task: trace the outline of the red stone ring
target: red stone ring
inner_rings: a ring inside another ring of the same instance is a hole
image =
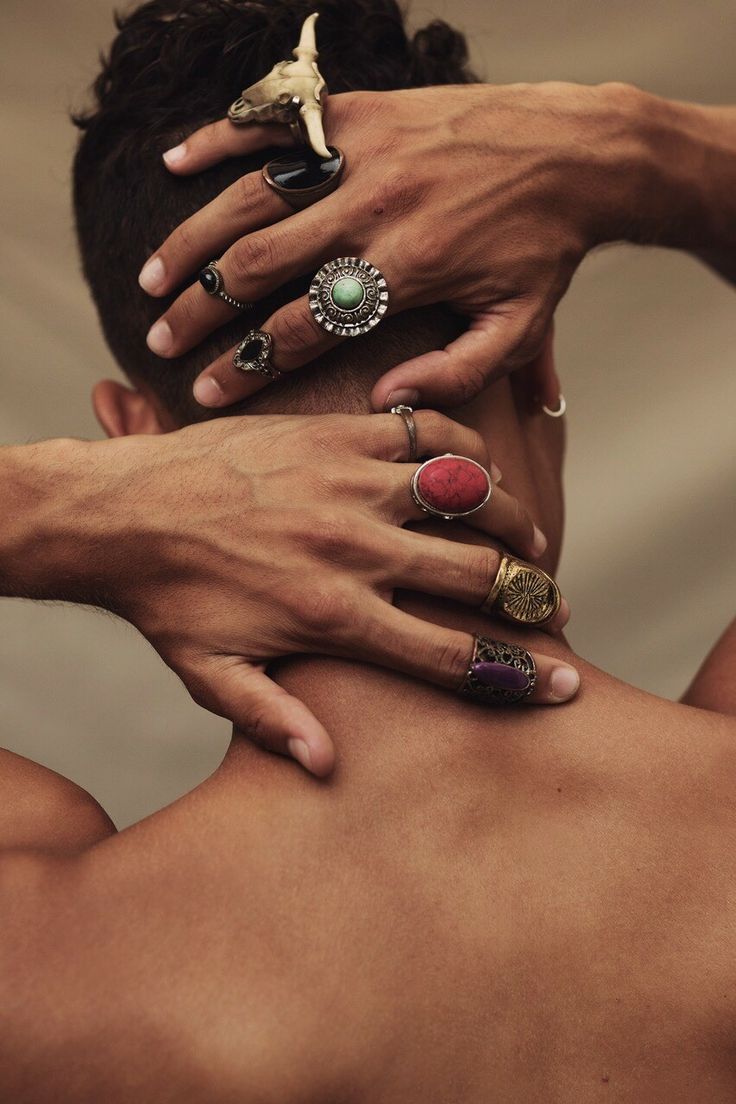
[[[471,459],[451,454],[426,460],[417,470],[411,480],[411,494],[418,506],[430,515],[448,520],[467,516],[482,508],[490,499],[493,488],[491,476],[484,467]]]

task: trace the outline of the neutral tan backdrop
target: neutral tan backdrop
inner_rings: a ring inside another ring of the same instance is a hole
[[[614,248],[588,258],[559,314],[558,350],[570,412],[569,525],[562,580],[574,608],[571,641],[591,660],[643,688],[677,697],[710,644],[734,612],[736,524],[733,493],[736,392],[736,299],[732,291],[692,260],[664,252]],[[20,442],[53,435],[98,436],[87,396],[95,377],[114,373],[78,270],[69,209],[69,159],[75,137],[66,117],[95,72],[97,52],[112,36],[109,0],[1,0],[0,21],[2,103],[0,209],[3,250],[0,311],[1,370],[0,443]],[[5,745],[60,770],[92,791],[122,826],[169,801],[215,769],[227,743],[228,726],[198,709],[141,638],[127,626],[95,611],[4,601],[0,637],[0,705]],[[714,102],[736,99],[736,15],[732,0],[610,0],[605,4],[588,0],[452,0],[435,0],[413,7],[414,22],[442,14],[470,32],[478,64],[490,80],[629,80],[668,96]]]

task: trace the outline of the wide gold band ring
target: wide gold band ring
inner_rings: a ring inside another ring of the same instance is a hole
[[[523,625],[542,626],[551,621],[559,611],[561,603],[561,593],[555,581],[542,569],[505,554],[501,559],[495,581],[481,608],[488,613],[498,613],[510,620]]]

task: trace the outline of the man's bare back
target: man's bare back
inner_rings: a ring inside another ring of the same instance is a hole
[[[735,719],[646,696],[577,660],[584,686],[575,704],[554,710],[488,710],[394,674],[336,660],[298,660],[284,666],[279,678],[307,701],[334,736],[341,754],[337,774],[325,784],[236,737],[222,767],[196,791],[146,821],[68,859],[18,858],[4,868],[2,974],[10,979],[3,1036],[3,1098],[16,1101],[354,1102],[370,1104],[596,1101],[716,1103],[733,1099],[735,817],[733,793]],[[504,384],[474,413],[514,491],[540,514],[556,551],[561,525],[550,465],[540,465],[548,422],[517,426]],[[489,635],[489,620],[459,607],[405,597],[404,603],[435,619]],[[567,645],[496,623],[490,633],[568,657]]]

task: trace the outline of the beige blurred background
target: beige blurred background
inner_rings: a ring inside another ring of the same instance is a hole
[[[736,298],[731,290],[693,260],[663,251],[611,248],[587,259],[559,314],[558,355],[569,405],[568,534],[561,579],[573,605],[572,643],[592,661],[638,686],[666,696],[678,697],[710,645],[734,613],[736,525],[733,490],[736,446]],[[75,136],[66,113],[80,102],[113,29],[109,0],[1,0],[0,228],[3,244],[0,308],[0,443],[22,442],[54,435],[99,436],[87,398],[94,379],[115,373],[78,271],[70,213],[68,169]],[[216,767],[228,741],[228,725],[198,709],[142,639],[126,625],[95,611],[3,601],[0,635],[0,711],[4,745],[52,767],[90,789],[121,827],[184,793]],[[731,0],[529,0],[434,0],[412,6],[414,24],[442,15],[469,32],[480,71],[495,81],[561,79],[581,81],[628,80],[667,96],[713,103],[736,100],[736,11]]]

